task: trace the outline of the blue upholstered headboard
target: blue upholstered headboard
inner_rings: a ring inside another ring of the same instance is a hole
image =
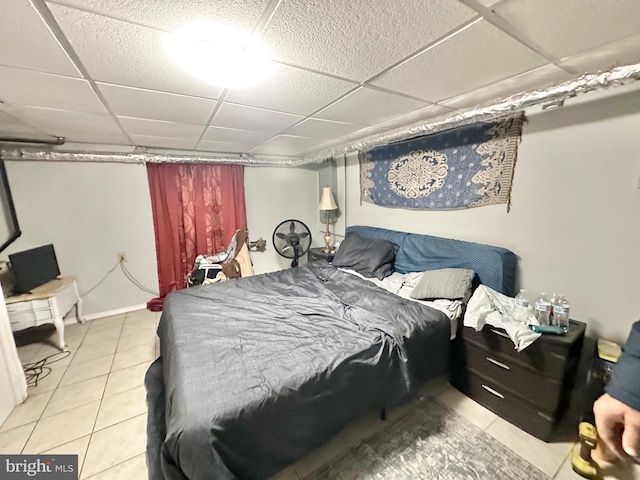
[[[475,271],[481,283],[504,294],[511,296],[515,296],[516,255],[505,248],[426,235],[415,234],[365,226],[351,226],[346,229],[347,235],[352,232],[358,232],[361,236],[371,238],[381,238],[392,242],[400,247],[395,260],[395,270],[401,273],[448,268],[466,268]]]

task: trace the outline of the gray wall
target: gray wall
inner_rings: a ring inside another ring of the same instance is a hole
[[[23,235],[0,255],[0,260],[6,260],[11,253],[49,243],[54,244],[62,274],[77,276],[80,293],[85,292],[99,282],[116,261],[116,251],[126,251],[128,258],[127,267],[145,287],[158,291],[154,232],[146,170],[143,165],[122,164],[7,161],[6,167]],[[266,252],[251,252],[256,272],[261,273],[287,267],[291,262],[276,254],[271,243],[271,236],[276,224],[288,218],[296,218],[306,222],[318,238],[318,182],[316,168],[246,167],[245,172],[246,206],[251,241],[261,236],[268,241]],[[144,304],[154,296],[139,289],[126,279],[118,267],[98,288],[87,295],[84,304],[85,314],[96,314]]]
[[[141,165],[119,164],[7,161],[6,167],[22,232],[22,236],[7,250],[0,255],[5,260],[10,253],[49,243],[54,245],[62,275],[77,275],[80,294],[97,284],[116,263],[116,251],[127,252],[129,270],[143,285],[154,291],[158,291],[154,236],[149,193],[145,167]],[[84,310],[87,315],[146,303],[153,295],[140,290],[128,281],[118,267],[100,286],[85,297]]]

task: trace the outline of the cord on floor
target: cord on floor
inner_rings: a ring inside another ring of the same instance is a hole
[[[58,352],[48,356],[38,361],[23,365],[23,369],[25,374],[28,388],[35,388],[38,386],[38,382],[44,379],[51,373],[52,369],[46,366],[62,360],[68,357],[72,353],[69,351],[65,351],[63,352]],[[54,360],[49,360],[54,357],[58,357]]]

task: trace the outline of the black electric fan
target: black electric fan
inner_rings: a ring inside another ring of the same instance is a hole
[[[293,259],[290,267],[297,267],[299,258],[307,253],[310,247],[312,239],[310,230],[305,224],[298,220],[291,219],[281,222],[275,229],[273,235],[273,245],[278,254],[286,258]]]

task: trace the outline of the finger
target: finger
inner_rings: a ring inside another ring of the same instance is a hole
[[[596,427],[600,438],[611,451],[615,453],[615,455],[621,458],[628,458],[622,446],[622,424],[620,423],[613,417],[600,415],[596,417]]]
[[[637,451],[640,440],[640,425],[636,424],[625,423],[624,430],[622,437],[622,445],[624,450],[629,456],[633,457],[637,457],[638,455]]]

